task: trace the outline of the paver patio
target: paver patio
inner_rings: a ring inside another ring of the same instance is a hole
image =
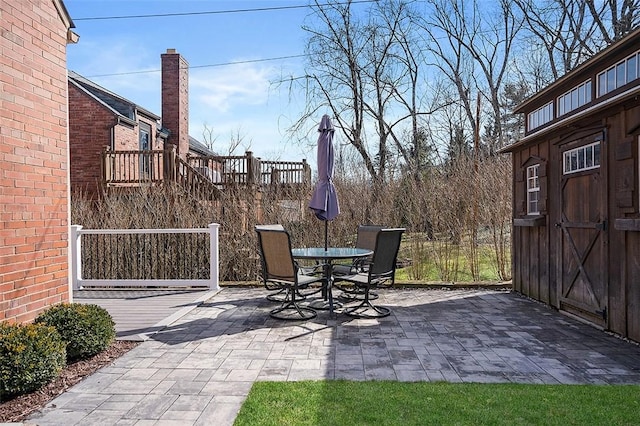
[[[27,422],[41,425],[106,424],[131,425],[231,425],[255,380],[281,381],[342,379],[419,381],[548,383],[553,384],[640,384],[640,347],[565,316],[543,305],[509,292],[492,290],[398,289],[380,291],[379,303],[392,309],[392,316],[373,320],[353,319],[341,314],[331,320],[326,312],[320,312],[315,320],[304,322],[286,322],[269,318],[268,311],[274,304],[264,299],[267,293],[261,288],[226,287],[171,323],[117,361],[86,379],[50,403],[43,412],[32,415]],[[150,297],[139,303],[153,303]]]

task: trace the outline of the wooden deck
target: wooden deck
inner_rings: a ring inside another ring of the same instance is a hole
[[[124,289],[122,290],[75,290],[73,294],[74,302],[88,304],[96,304],[106,309],[111,315],[114,320],[116,329],[116,339],[124,340],[142,341],[161,330],[176,319],[184,315],[197,306],[202,301],[211,297],[217,291],[203,290],[184,290],[180,289],[164,290],[150,290]]]

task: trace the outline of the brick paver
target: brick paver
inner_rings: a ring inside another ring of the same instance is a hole
[[[640,384],[640,347],[565,316],[545,306],[510,292],[478,289],[466,290],[402,289],[383,290],[377,303],[392,308],[392,316],[380,319],[353,319],[339,313],[334,320],[325,312],[320,312],[315,320],[304,322],[287,322],[271,319],[267,312],[274,304],[265,299],[266,292],[259,288],[228,288],[222,290],[167,326],[111,365],[102,369],[50,403],[43,412],[32,415],[28,422],[43,425],[78,424],[231,425],[252,385],[257,380],[281,381],[341,379],[362,380],[436,381],[493,383],[502,382],[564,384]]]

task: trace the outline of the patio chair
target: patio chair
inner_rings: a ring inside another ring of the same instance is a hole
[[[308,307],[299,306],[300,289],[307,288],[310,284],[318,282],[327,283],[324,274],[316,275],[305,274],[294,260],[291,251],[291,243],[290,236],[286,230],[279,225],[258,225],[255,227],[258,237],[262,268],[262,278],[266,287],[275,290],[281,290],[283,294],[282,298],[276,301],[281,302],[281,306],[270,311],[271,316],[278,319],[295,320],[307,320],[316,317],[316,311]]]
[[[280,285],[265,279],[264,274],[261,274],[261,278],[264,286],[270,293],[266,296],[267,300],[274,302],[279,302],[281,303],[287,300],[288,294],[287,289]],[[306,275],[314,275],[323,274],[325,265],[323,263],[310,266],[299,266],[299,271]],[[276,230],[285,231],[285,228],[279,224],[269,224],[265,225],[256,225],[256,229],[267,230]],[[297,296],[298,300],[304,300],[308,296],[321,291],[321,287],[308,292],[302,293],[299,289],[297,292]]]
[[[343,312],[350,316],[362,318],[378,318],[390,315],[390,311],[387,307],[376,306],[371,303],[371,289],[380,287],[394,281],[395,275],[397,257],[404,228],[383,228],[378,231],[373,255],[368,267],[368,271],[347,275],[339,276],[334,276],[335,282],[348,282],[352,284],[363,291],[363,296],[357,305],[345,308]]]
[[[361,248],[371,250],[373,251],[375,248],[377,233],[385,227],[377,225],[359,225],[357,229],[357,234],[355,246],[357,248]],[[339,264],[333,265],[333,273],[340,275],[348,275],[366,271],[372,257],[362,258],[356,259],[350,264]]]
[[[357,235],[355,247],[371,250],[375,250],[376,239],[378,232],[385,227],[378,225],[359,225],[357,229]],[[350,264],[339,264],[333,265],[333,275],[350,275],[367,272],[372,256],[367,256],[369,257],[356,259]],[[364,296],[363,289],[356,287],[351,284],[347,285],[338,285],[334,286],[342,292],[338,297],[344,300],[351,300]],[[374,293],[370,293],[370,300],[374,300],[378,296]]]

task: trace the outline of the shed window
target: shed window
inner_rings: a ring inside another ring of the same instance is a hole
[[[563,173],[566,174],[573,173],[600,167],[600,141],[577,148],[566,151],[563,154]]]
[[[553,106],[553,102],[549,102],[540,108],[528,114],[528,130],[530,131],[545,124],[549,122],[554,119]]]
[[[587,81],[573,88],[557,98],[558,116],[561,116],[592,101],[592,87],[591,80],[587,80]]]
[[[637,52],[604,71],[598,74],[598,96],[602,96],[638,78],[640,71],[638,67],[640,63],[640,52]]]
[[[538,164],[527,167],[527,214],[531,215],[535,214],[539,214],[540,186],[539,175],[539,165]]]

